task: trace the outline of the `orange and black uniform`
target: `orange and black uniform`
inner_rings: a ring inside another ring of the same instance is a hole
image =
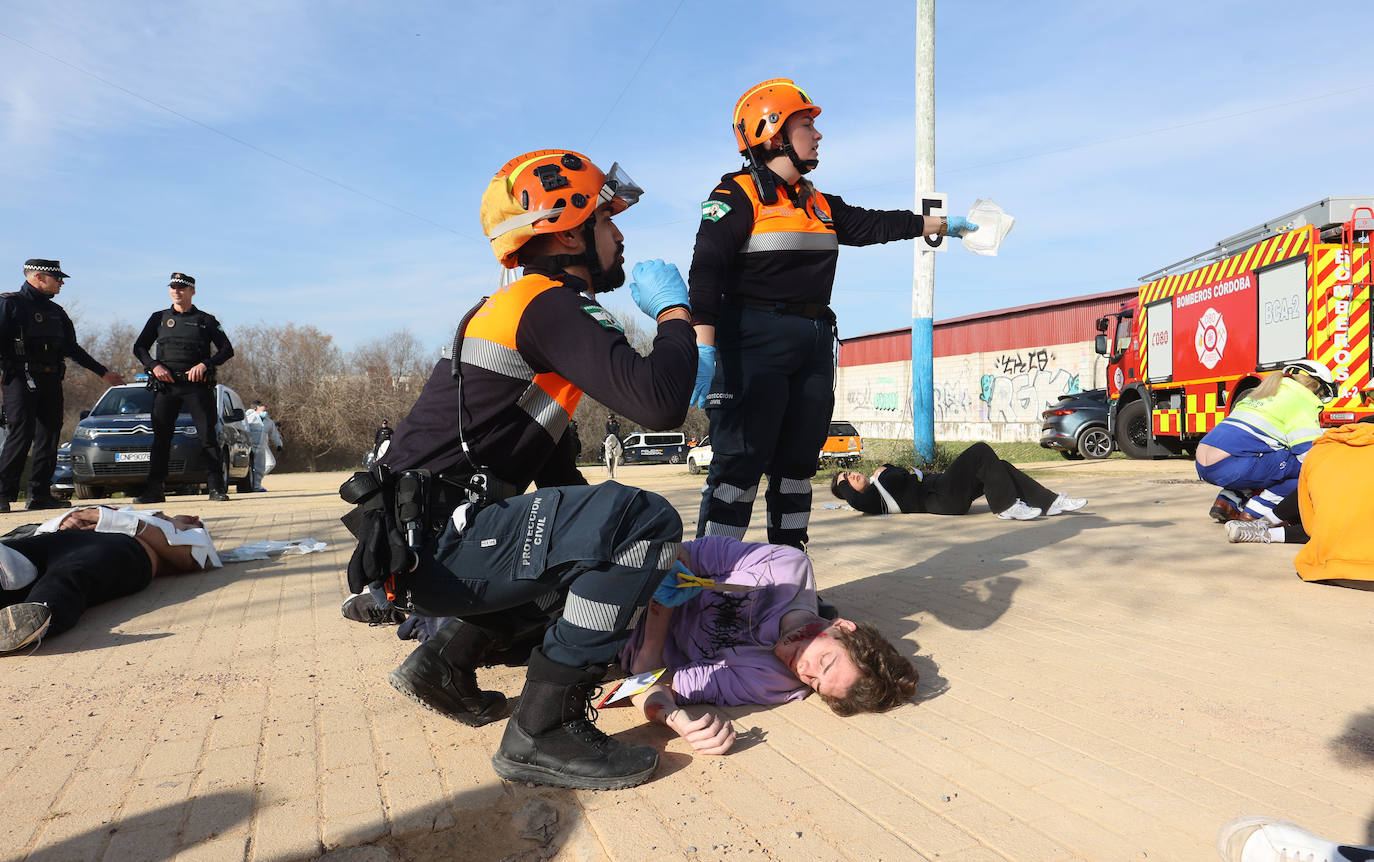
[[[866,245],[913,238],[923,233],[923,218],[910,212],[865,210],[817,191],[803,201],[798,186],[789,186],[774,174],[778,189],[777,202],[764,205],[747,171],[725,175],[704,206],[689,276],[694,323],[716,326],[716,369],[706,402],[714,454],[702,502],[697,536],[719,534],[744,538],[761,474],[768,473],[768,541],[802,548],[807,539],[811,486],[833,407],[835,316],[829,308],[839,245]]]
[[[525,276],[493,295],[469,321],[462,342],[462,402],[449,359],[440,359],[409,415],[399,425],[383,462],[394,472],[421,468],[462,480],[475,469],[464,456],[458,430],[460,406],[463,435],[479,464],[520,494],[533,482],[540,487],[587,484],[575,465],[576,451],[569,423],[583,392],[650,429],[669,429],[683,423],[697,362],[694,335],[687,321],[669,319],[659,326],[652,354],[642,358],[628,343],[618,323],[594,300],[585,295],[586,283],[564,273],[549,276],[527,267]]]
[[[562,618],[543,635],[545,654],[570,666],[609,661],[624,641],[625,615],[644,604],[671,564],[681,537],[681,520],[661,498],[611,482],[590,488],[576,466],[576,441],[570,421],[583,392],[652,430],[676,427],[684,420],[697,364],[693,329],[685,319],[661,322],[651,355],[641,357],[629,344],[616,320],[585,293],[586,283],[566,274],[543,274],[526,267],[526,276],[494,294],[468,322],[461,343],[461,393],[449,359],[440,359],[411,412],[399,425],[383,461],[391,470],[426,469],[453,480],[467,479],[479,465],[499,481],[498,496],[512,498],[480,510],[464,534],[440,539],[434,552],[438,567],[422,567],[407,577],[407,589],[415,609],[423,616],[457,616],[487,631],[510,635],[541,619],[566,598]],[[526,575],[491,560],[518,557],[528,516],[542,508],[550,517],[539,563]],[[584,610],[618,608],[615,626],[592,620]],[[485,578],[485,600],[475,603],[463,578]],[[461,411],[462,433],[474,455],[475,465],[464,455],[457,428]],[[460,541],[468,533],[495,538],[482,543]],[[558,572],[557,578],[541,580],[544,563]],[[532,481],[543,491],[520,497]],[[610,529],[585,529],[590,522]],[[457,505],[452,499],[434,505]]]

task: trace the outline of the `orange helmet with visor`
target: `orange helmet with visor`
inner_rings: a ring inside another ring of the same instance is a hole
[[[549,149],[526,153],[511,160],[493,177],[482,198],[480,216],[484,233],[490,239],[495,257],[507,268],[516,268],[519,249],[535,235],[570,230],[591,220],[598,206],[609,203],[613,214],[618,214],[638,201],[643,191],[615,163],[609,172],[603,172],[584,155],[570,150]]]

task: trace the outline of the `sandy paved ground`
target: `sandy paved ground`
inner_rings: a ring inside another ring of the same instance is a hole
[[[223,548],[250,540],[312,537],[330,543],[327,552],[157,581],[144,593],[89,610],[76,630],[44,643],[36,654],[0,658],[5,715],[0,747],[0,858],[41,860],[239,860],[567,859],[1206,860],[1218,825],[1239,813],[1274,813],[1345,840],[1374,840],[1374,594],[1304,584],[1292,574],[1290,546],[1231,546],[1204,514],[1212,494],[1193,479],[1189,463],[1112,462],[1035,465],[1045,483],[1092,499],[1085,512],[1026,523],[998,522],[980,503],[970,517],[860,517],[816,495],[811,550],[825,597],[856,619],[872,619],[913,654],[924,677],[917,702],[884,715],[838,719],[815,699],[779,708],[732,710],[743,742],[727,757],[694,759],[661,729],[642,726],[626,708],[603,711],[602,727],[666,750],[654,781],[626,792],[589,793],[502,784],[487,763],[503,724],[473,730],[415,708],[385,685],[385,675],[410,649],[389,630],[348,623],[338,616],[349,544],[339,523],[338,474],[271,476],[272,491],[211,505],[200,498],[171,498],[166,510],[202,512]],[[669,467],[628,467],[620,478],[665,493],[694,530],[699,479]],[[520,670],[482,671],[483,684],[518,694]],[[28,520],[17,513],[0,517],[0,532]]]

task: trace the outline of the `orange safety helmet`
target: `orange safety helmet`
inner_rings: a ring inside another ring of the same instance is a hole
[[[789,78],[778,78],[765,81],[750,88],[740,97],[735,106],[732,126],[738,147],[741,153],[770,139],[781,131],[784,123],[792,114],[805,111],[814,117],[820,114],[822,109],[811,101],[808,95]],[[740,127],[743,122],[743,135]]]
[[[508,161],[492,179],[482,197],[480,215],[484,234],[490,239],[495,256],[506,268],[516,268],[518,250],[535,235],[571,230],[589,220],[599,205],[609,202],[617,215],[637,201],[642,192],[615,164],[609,176],[582,154],[570,150],[550,149],[527,153]]]

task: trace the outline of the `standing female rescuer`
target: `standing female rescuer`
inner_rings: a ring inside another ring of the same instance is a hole
[[[736,103],[733,119],[735,139],[746,166],[724,177],[704,203],[689,275],[690,295],[698,349],[698,371],[692,403],[707,409],[714,455],[703,494],[697,535],[745,536],[761,473],[769,474],[767,536],[770,543],[804,548],[811,504],[811,483],[832,413],[836,319],[829,306],[839,245],[865,245],[934,234],[961,236],[978,228],[963,218],[924,217],[910,212],[865,210],[818,191],[803,177],[817,166],[820,135],[813,122],[821,110],[792,80],[778,78],[751,87]]]

